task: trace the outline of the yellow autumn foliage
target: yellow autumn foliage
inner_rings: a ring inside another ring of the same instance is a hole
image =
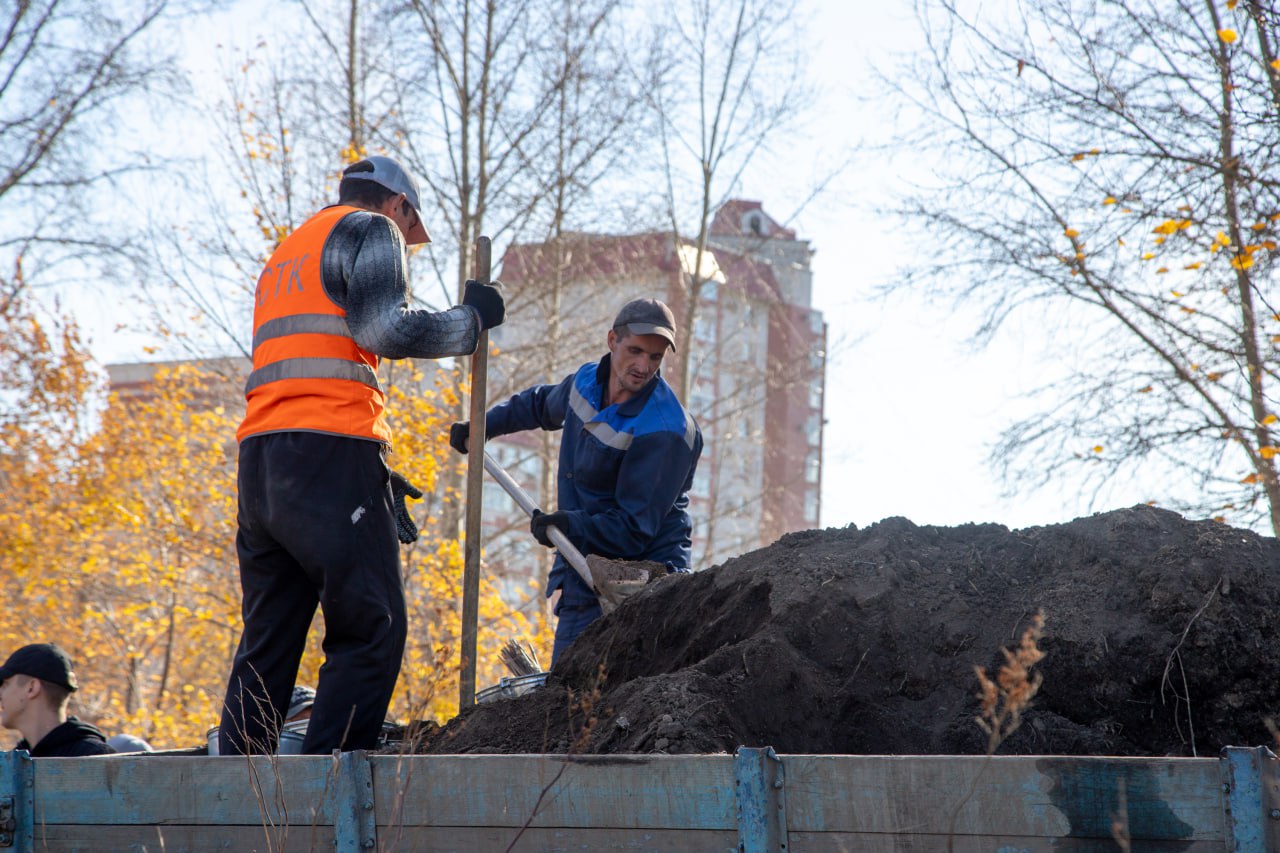
[[[0,612],[0,656],[28,642],[54,641],[70,652],[81,684],[70,711],[111,734],[128,731],[161,748],[197,746],[216,723],[240,628],[240,593],[235,545],[235,430],[241,415],[240,376],[227,380],[190,365],[158,370],[142,390],[101,402],[101,384],[73,329],[60,342],[31,317],[0,327],[0,368],[13,359],[24,364],[21,393],[8,395],[0,420],[0,582],[11,606]],[[445,395],[405,362],[384,367],[397,445],[389,462],[428,494],[409,506],[423,532],[418,542],[401,550],[410,628],[403,666],[390,713],[398,719],[447,719],[458,710],[461,550],[457,532],[441,531],[433,520],[448,497],[434,492],[442,466],[460,464],[448,448]],[[503,675],[498,651],[511,636],[531,642],[544,661],[550,658],[551,630],[532,578],[523,600],[508,602],[482,579],[477,684],[487,687]],[[316,620],[298,681],[314,685],[323,657]]]

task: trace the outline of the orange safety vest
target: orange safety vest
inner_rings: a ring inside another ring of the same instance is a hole
[[[309,431],[373,439],[389,444],[391,436],[384,412],[385,397],[377,377],[379,357],[358,345],[347,328],[345,309],[330,300],[321,282],[320,263],[325,240],[340,219],[360,208],[337,205],[320,211],[287,237],[267,262],[257,283],[253,327],[253,369],[246,383],[247,412],[236,434],[239,442],[252,435],[283,431]]]

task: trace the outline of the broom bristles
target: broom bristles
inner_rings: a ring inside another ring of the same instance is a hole
[[[530,675],[543,671],[532,648],[527,648],[514,639],[508,639],[501,652],[502,661],[514,676]]]

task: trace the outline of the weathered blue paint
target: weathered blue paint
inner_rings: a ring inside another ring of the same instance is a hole
[[[1122,789],[1126,802],[1125,815],[1131,838],[1163,838],[1164,850],[1175,851],[1190,847],[1195,828],[1179,818],[1162,787],[1160,775],[1149,761],[1118,758],[1103,761],[1085,758],[1074,760],[1058,757],[1037,764],[1053,783],[1049,793],[1052,802],[1068,820],[1070,828],[1065,837],[1111,839],[1113,819],[1121,813],[1120,800]],[[1189,839],[1184,843],[1178,843],[1178,839]]]
[[[1266,747],[1249,748],[1225,747],[1221,752],[1221,766],[1225,798],[1226,824],[1229,835],[1228,849],[1242,853],[1254,851],[1275,850],[1280,841],[1280,805],[1277,801],[1277,769],[1276,756]]]
[[[771,746],[760,749],[740,747],[735,755],[735,775],[740,853],[783,853],[788,850],[785,806],[784,767]]]
[[[28,751],[0,751],[0,800],[6,807],[5,823],[0,828],[0,849],[11,849],[20,853],[25,853],[34,849],[33,833],[34,815],[34,773],[33,762]]]
[[[337,779],[332,789],[335,838],[335,850],[339,853],[359,853],[375,848],[377,841],[373,780],[369,757],[365,750],[336,753]]]

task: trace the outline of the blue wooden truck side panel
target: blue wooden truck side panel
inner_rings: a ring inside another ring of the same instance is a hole
[[[23,753],[4,753],[0,769],[0,850],[93,850],[336,849],[345,853],[368,850],[524,850],[597,849],[787,851],[909,851],[937,849],[1007,851],[1112,849],[1122,834],[1136,850],[1280,850],[1280,778],[1275,757],[1265,749],[1226,750],[1220,759],[1054,757],[848,756],[775,755],[771,749],[741,749],[736,756],[378,755],[297,756],[244,758],[149,755],[34,760]]]

